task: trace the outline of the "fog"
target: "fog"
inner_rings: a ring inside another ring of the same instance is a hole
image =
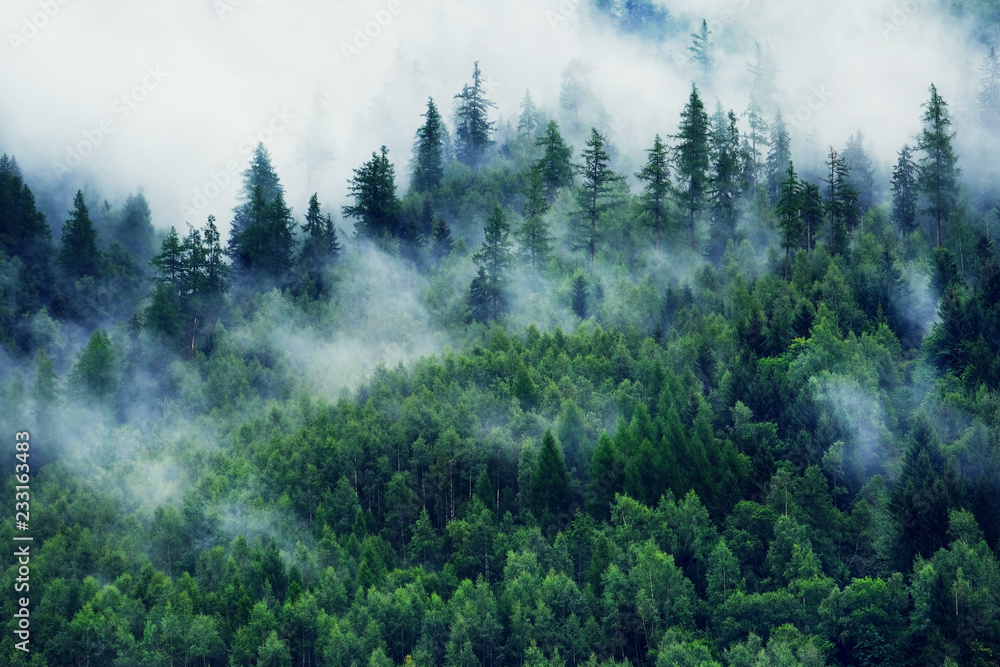
[[[930,82],[936,83],[959,121],[977,87],[968,74],[976,71],[987,49],[925,0],[854,0],[834,4],[747,0],[665,2],[677,34],[663,43],[618,33],[579,0],[417,3],[405,0],[329,4],[311,0],[217,0],[161,5],[111,0],[9,0],[0,12],[6,42],[0,64],[6,94],[0,96],[0,150],[16,155],[34,189],[52,192],[50,215],[62,215],[72,192],[88,183],[113,202],[142,185],[159,228],[203,223],[209,213],[227,225],[251,144],[264,139],[299,216],[313,190],[331,210],[343,203],[350,171],[385,143],[404,187],[412,141],[428,96],[434,96],[446,118],[451,117],[452,99],[470,79],[473,61],[480,61],[488,94],[498,105],[494,118],[515,119],[526,88],[539,106],[557,112],[560,74],[575,57],[592,66],[592,86],[605,110],[603,131],[635,162],[656,133],[674,132],[694,74],[689,62],[690,34],[704,17],[713,32],[718,73],[705,91],[709,109],[716,98],[739,114],[747,105],[754,42],[769,46],[779,67],[775,99],[789,124],[797,159],[812,146],[822,154],[828,144],[840,147],[856,129],[865,131],[874,157],[884,170],[904,142],[912,142]],[[325,154],[307,174],[303,141]],[[313,100],[317,91],[326,97],[328,119],[316,115]]]

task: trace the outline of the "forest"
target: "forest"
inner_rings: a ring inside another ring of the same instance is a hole
[[[947,99],[933,81],[921,82],[925,102],[910,113],[918,133],[881,169],[862,129],[823,149],[794,146],[794,110],[778,108],[779,64],[767,42],[745,52],[747,100],[709,97],[717,71],[709,21],[684,26],[656,3],[597,3],[591,9],[618,30],[650,43],[681,33],[694,79],[638,153],[626,151],[582,60],[565,67],[552,108],[526,94],[513,115],[502,116],[478,61],[460,89],[411,109],[413,145],[374,147],[342,189],[346,205],[323,204],[318,191],[296,212],[269,148],[257,143],[241,177],[239,201],[228,221],[208,217],[164,229],[141,188],[114,203],[88,182],[62,200],[5,153],[0,160],[0,423],[5,446],[3,543],[30,549],[30,582],[15,555],[2,561],[0,665],[598,667],[990,666],[1000,662],[1000,180],[958,152],[962,133],[1000,138],[1000,55],[983,45],[969,99]],[[987,34],[998,24],[991,2],[965,2],[951,10],[978,15]],[[30,529],[14,521],[15,499],[30,485]]]

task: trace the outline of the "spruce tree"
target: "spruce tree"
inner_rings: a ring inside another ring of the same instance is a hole
[[[394,167],[387,157],[388,151],[386,147],[382,146],[379,153],[372,153],[372,159],[353,171],[355,176],[350,180],[349,195],[354,198],[354,205],[342,207],[344,217],[356,218],[355,229],[359,235],[369,238],[374,238],[384,235],[399,236],[401,230],[399,217],[400,211],[400,203],[396,195],[396,189]]]
[[[474,167],[478,166],[493,143],[492,138],[494,123],[488,120],[488,110],[495,107],[494,103],[485,97],[480,69],[477,60],[474,66],[472,87],[465,85],[461,93],[455,96],[458,101],[458,107],[456,113],[456,133],[458,158],[467,165]]]
[[[902,231],[907,233],[916,228],[918,187],[917,182],[917,166],[913,159],[910,147],[904,144],[898,154],[898,160],[893,170],[891,182],[892,200],[892,218]]]
[[[671,182],[668,149],[657,133],[652,147],[646,150],[648,156],[645,166],[634,176],[645,183],[641,198],[644,220],[654,233],[656,251],[661,251],[661,237],[669,225],[670,199],[673,194],[673,187]]]
[[[534,164],[532,169],[540,173],[544,187],[547,200],[550,204],[554,202],[558,189],[571,186],[573,181],[572,148],[565,143],[559,131],[557,123],[553,120],[548,123],[545,130],[545,134],[536,140],[536,146],[542,148],[543,153]]]
[[[748,70],[752,78],[751,87],[752,95],[763,111],[769,114],[775,110],[773,96],[776,90],[777,66],[770,45],[763,47],[758,43],[754,44],[754,63],[748,63]]]
[[[675,148],[675,163],[679,178],[678,190],[682,205],[688,214],[689,237],[692,250],[696,250],[696,216],[704,207],[709,184],[710,151],[709,146],[709,120],[695,85],[692,90],[687,104],[682,112],[678,134],[674,137],[678,142]]]
[[[19,166],[13,157],[3,154],[0,158],[0,249],[9,257],[18,256],[33,272],[48,266],[52,236],[50,229],[43,214],[37,210],[34,195],[25,183]]]
[[[918,148],[923,154],[919,161],[917,182],[919,190],[924,194],[928,202],[927,210],[934,222],[936,246],[941,247],[943,243],[943,226],[955,208],[957,197],[957,178],[959,174],[952,145],[955,132],[950,132],[951,120],[946,103],[938,93],[933,83],[930,88],[930,99],[923,105],[925,109],[922,119],[922,130],[919,136]]]
[[[87,275],[99,278],[101,265],[101,256],[96,243],[97,233],[91,220],[82,192],[78,190],[74,198],[73,209],[69,212],[70,218],[63,224],[59,256],[59,260],[69,278],[74,279]]]
[[[819,185],[812,183],[801,182],[801,200],[800,211],[805,233],[805,246],[807,251],[811,251],[815,246],[819,231],[825,214]]]
[[[587,297],[588,299],[586,277],[579,272],[573,279],[572,288],[572,311],[581,319],[586,319],[588,314],[587,307]]]
[[[857,195],[849,185],[847,178],[849,172],[846,163],[841,155],[831,146],[829,150],[826,166],[828,170],[827,177],[822,180],[827,184],[825,206],[830,222],[830,248],[832,254],[841,254],[846,251],[850,233],[857,224],[857,209],[856,205]]]
[[[268,251],[263,246],[275,232],[276,223],[270,216],[280,217],[284,212],[270,206],[283,192],[283,187],[271,163],[270,154],[262,143],[258,143],[253,152],[249,166],[243,173],[243,184],[240,194],[240,202],[234,210],[234,216],[230,229],[226,253],[232,260],[234,269],[245,277],[250,277]],[[287,244],[287,239],[279,234],[274,240]],[[276,248],[275,252],[281,255],[286,248]],[[287,219],[279,222],[289,223]]]
[[[308,209],[302,229],[304,236],[298,260],[301,270],[312,279],[315,284],[320,284],[322,268],[336,259],[340,251],[340,246],[332,220],[329,215],[322,215],[318,198],[318,194],[314,193],[310,199]]]
[[[417,130],[413,151],[412,174],[412,187],[417,192],[429,192],[438,187],[443,176],[444,164],[443,156],[444,138],[444,125],[433,99],[429,97],[426,111],[422,116],[425,120],[424,125]]]
[[[747,149],[745,175],[751,186],[756,187],[760,179],[761,168],[764,152],[769,142],[768,136],[769,128],[764,116],[764,110],[755,96],[751,95],[747,108],[743,115],[747,119],[748,129],[746,136],[746,143]]]
[[[874,189],[875,185],[872,161],[864,146],[865,135],[859,130],[849,138],[847,145],[841,154],[848,172],[846,181],[849,187],[857,194],[856,210],[856,218],[860,220],[874,203]]]
[[[530,94],[530,90],[526,90],[525,95],[520,105],[520,112],[517,127],[517,133],[534,137],[541,128],[540,117],[537,109]]]
[[[184,268],[184,253],[181,241],[176,229],[172,226],[161,243],[160,252],[149,261],[156,268],[158,281],[170,286],[179,293],[181,287]]]
[[[151,222],[151,215],[148,203],[141,191],[136,195],[129,194],[124,205],[118,225],[115,231],[115,235],[118,240],[135,259],[144,262],[148,261],[155,251],[155,231]]]
[[[69,377],[69,386],[78,397],[105,403],[113,396],[118,386],[117,362],[108,337],[103,331],[97,330],[91,336],[87,344],[80,352]]]
[[[549,525],[554,521],[562,518],[568,511],[572,500],[568,470],[562,453],[551,431],[548,428],[543,436],[541,447],[537,455],[535,471],[532,476],[531,507],[536,517]]]
[[[615,185],[621,178],[610,169],[610,157],[605,148],[605,139],[596,129],[592,127],[591,136],[581,154],[584,163],[574,166],[583,179],[577,190],[576,197],[578,207],[574,233],[573,248],[586,250],[588,257],[590,270],[592,273],[598,238],[599,230],[598,226],[605,212],[612,203],[611,196]]]
[[[496,321],[506,313],[508,306],[508,296],[507,292],[511,259],[511,250],[509,238],[509,223],[503,210],[498,206],[493,211],[485,227],[485,240],[479,250],[471,257],[478,268],[477,276],[470,286],[470,319],[482,322]]]
[[[547,259],[552,249],[553,236],[549,231],[549,226],[544,216],[550,207],[544,195],[543,175],[539,169],[531,169],[528,176],[528,187],[524,192],[526,200],[523,210],[524,221],[515,233],[523,254],[529,259],[532,269],[536,269],[539,264]]]

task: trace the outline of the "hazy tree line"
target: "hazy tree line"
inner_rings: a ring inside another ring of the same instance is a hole
[[[262,144],[253,153],[225,241],[215,221],[157,234],[142,193],[92,210],[78,191],[56,241],[13,157],[0,159],[0,327],[11,368],[3,374],[4,425],[45,433],[76,414],[98,423],[102,441],[86,466],[58,446],[32,475],[36,532],[32,582],[34,653],[22,656],[8,631],[0,645],[13,664],[454,665],[991,665],[1000,651],[1000,355],[1000,259],[990,232],[1000,214],[963,184],[948,104],[931,85],[913,146],[901,146],[889,183],[879,183],[860,130],[816,165],[793,164],[790,134],[773,100],[775,63],[766,46],[757,46],[748,74],[755,92],[745,112],[706,107],[697,83],[630,174],[600,120],[582,63],[566,68],[557,112],[540,108],[526,93],[516,123],[499,123],[478,65],[456,97],[414,110],[415,135],[404,189],[385,145],[352,172],[348,205],[332,213],[313,195],[299,219]],[[319,329],[356,326],[343,318],[371,248],[426,281],[417,297],[431,319],[458,340],[456,348],[398,368],[379,367],[358,389],[336,400],[316,398],[282,356],[280,339],[259,335],[283,318]],[[147,505],[126,487],[148,479],[125,450],[153,458],[186,482],[182,499]],[[983,62],[979,122],[995,128],[1000,102],[996,55]],[[711,35],[704,22],[692,37],[692,60],[706,80],[712,76]],[[573,328],[522,324],[538,298]],[[625,25],[653,5],[608,3],[607,12]],[[263,526],[233,520],[240,507],[280,519]],[[181,414],[198,426],[179,435],[169,425]],[[87,341],[69,352],[65,338],[78,329]],[[0,612],[12,619],[13,599],[0,597]],[[669,273],[663,257],[690,268]],[[8,591],[18,570],[3,572]]]

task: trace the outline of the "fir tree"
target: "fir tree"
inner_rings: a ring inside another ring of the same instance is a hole
[[[565,143],[560,133],[556,121],[551,121],[546,125],[545,134],[536,140],[536,146],[542,148],[543,153],[531,168],[541,175],[547,201],[553,203],[559,189],[572,185],[573,179],[572,148]]]
[[[531,505],[533,513],[544,522],[551,525],[552,521],[557,520],[567,513],[572,500],[569,481],[569,476],[563,455],[551,431],[546,429],[536,460],[536,467],[532,476]]]
[[[474,66],[472,87],[465,85],[462,92],[454,97],[459,101],[456,113],[456,133],[458,158],[467,165],[475,167],[479,165],[489,147],[493,144],[492,137],[494,123],[488,121],[488,110],[496,105],[485,97],[480,69],[477,61]]]
[[[478,268],[478,273],[470,288],[470,318],[475,321],[486,322],[497,320],[506,313],[508,305],[508,275],[511,259],[511,251],[509,239],[509,226],[506,215],[500,207],[496,207],[488,220],[484,230],[485,240],[479,251],[471,257]]]
[[[871,160],[864,146],[865,135],[859,130],[849,138],[847,145],[841,154],[848,172],[846,182],[849,187],[857,194],[857,209],[855,217],[860,220],[874,203],[874,173]]]
[[[764,111],[755,96],[751,95],[747,108],[743,115],[747,119],[748,131],[747,135],[746,178],[753,187],[758,186],[764,151],[768,144],[768,136],[769,128],[764,116]]]
[[[520,111],[517,128],[519,134],[526,135],[534,137],[541,128],[540,117],[537,109],[530,94],[530,90],[526,90],[525,95],[520,105]]]
[[[148,261],[155,251],[155,231],[151,222],[151,215],[148,203],[141,191],[136,195],[129,194],[124,205],[120,219],[114,234],[118,240],[135,259],[144,262]]]
[[[810,252],[815,246],[825,213],[819,186],[813,183],[801,182],[801,200],[800,211],[805,233],[805,249]]]
[[[849,235],[856,225],[857,221],[856,193],[850,187],[847,180],[848,168],[842,156],[831,146],[829,150],[826,166],[828,170],[827,177],[822,180],[827,184],[825,205],[830,221],[830,246],[832,254],[841,254],[846,251]]]
[[[18,257],[34,271],[48,266],[52,235],[44,215],[37,210],[34,195],[30,189],[24,182],[21,170],[14,158],[4,154],[0,158],[0,249],[9,257]],[[44,278],[47,271],[43,268],[40,278]]]
[[[951,121],[946,102],[938,93],[933,83],[930,88],[931,97],[924,106],[925,110],[922,119],[923,126],[919,137],[918,148],[923,154],[919,161],[917,182],[919,190],[924,194],[928,202],[927,210],[934,221],[936,246],[941,247],[943,243],[943,226],[955,207],[957,196],[957,179],[959,172],[952,146],[955,133],[950,131]]]
[[[670,178],[670,171],[668,150],[657,133],[652,147],[646,150],[648,155],[646,165],[634,176],[645,183],[641,199],[645,223],[654,231],[655,249],[660,252],[661,237],[669,225],[669,209],[670,199],[673,194],[673,188]]]
[[[611,197],[613,189],[620,177],[612,171],[609,165],[610,157],[605,148],[605,139],[597,130],[592,128],[591,136],[581,154],[584,163],[575,166],[583,181],[577,190],[576,197],[578,207],[577,220],[574,231],[574,249],[584,249],[587,253],[590,269],[592,273],[598,238],[599,230],[598,226],[605,212],[611,204]]]
[[[892,197],[892,216],[895,223],[905,232],[911,232],[916,226],[918,189],[917,180],[917,166],[913,159],[910,147],[904,144],[898,154],[898,160],[893,170],[891,183]]]
[[[412,187],[417,192],[429,192],[438,187],[443,176],[444,164],[443,156],[444,138],[444,125],[432,98],[428,98],[427,110],[422,116],[425,120],[424,124],[417,130],[413,151],[412,174]]]
[[[339,255],[341,249],[331,217],[321,213],[318,194],[314,193],[310,199],[308,209],[302,229],[304,236],[298,260],[299,266],[317,285],[320,281],[322,268],[335,260]]]
[[[100,277],[101,256],[96,243],[97,235],[81,190],[74,196],[73,209],[69,213],[70,217],[63,225],[59,257],[60,263],[69,277],[74,279],[86,276]]]
[[[769,114],[775,111],[773,97],[776,90],[777,66],[770,45],[763,47],[758,43],[754,44],[754,63],[748,63],[748,70],[752,77],[751,88],[753,97],[764,112]]]
[[[679,194],[683,207],[688,211],[690,244],[693,251],[696,249],[696,217],[698,212],[704,208],[706,195],[709,185],[709,177],[708,173],[710,162],[709,135],[709,120],[695,85],[692,90],[687,104],[682,112],[679,131],[675,138],[678,142],[675,148],[675,163],[679,178]]]
[[[353,171],[355,176],[350,180],[349,195],[354,198],[354,204],[342,208],[344,217],[356,218],[355,229],[359,235],[370,238],[386,235],[398,237],[400,232],[400,203],[396,195],[396,189],[394,167],[387,157],[388,151],[386,147],[382,146],[379,153],[372,153],[372,159]]]
[[[581,319],[586,319],[588,313],[587,308],[587,302],[588,294],[586,277],[579,272],[573,279],[572,290],[572,311]]]
[[[169,285],[179,293],[181,287],[184,268],[184,252],[180,238],[175,228],[171,227],[161,243],[160,252],[149,261],[156,268],[159,282]]]
[[[544,262],[551,252],[552,248],[553,237],[549,231],[549,227],[544,217],[550,207],[544,196],[543,176],[540,170],[532,169],[528,176],[528,187],[524,192],[526,199],[523,211],[524,221],[517,231],[516,235],[524,255],[529,259],[532,269],[536,269],[539,263]]]

